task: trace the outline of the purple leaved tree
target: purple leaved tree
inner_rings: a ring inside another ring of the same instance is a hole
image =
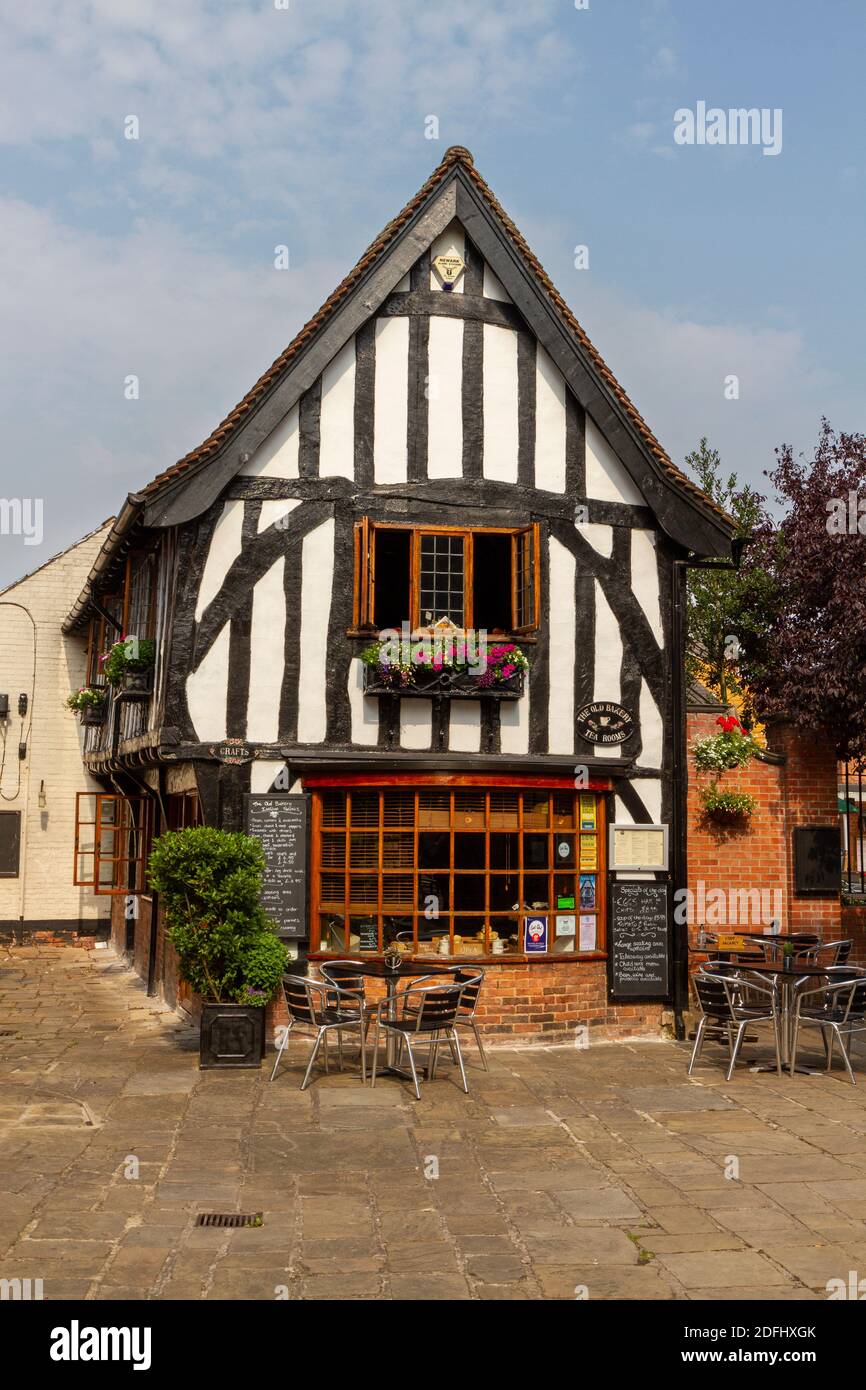
[[[743,624],[741,671],[760,717],[785,715],[804,728],[822,729],[830,735],[839,758],[866,758],[866,435],[835,432],[825,418],[813,457],[795,457],[789,445],[776,450],[777,464],[768,475],[783,510],[782,521],[764,520],[755,532],[743,559],[743,575],[747,582],[744,609],[753,619]]]

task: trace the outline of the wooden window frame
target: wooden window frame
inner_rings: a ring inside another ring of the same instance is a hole
[[[73,872],[73,886],[89,888],[95,895],[139,895],[147,891],[145,872],[152,838],[153,802],[148,795],[83,791],[76,793]],[[93,830],[92,847],[83,846],[81,832],[85,827]],[[93,801],[93,817],[89,820],[81,813],[86,801]],[[107,838],[112,852],[106,855],[102,846]],[[82,872],[82,862],[90,861],[90,873]],[[110,865],[110,878],[103,877],[105,865]],[[113,810],[111,815],[105,814],[109,806]],[[134,846],[134,853],[129,853],[130,845]]]
[[[349,636],[365,636],[375,632],[375,542],[377,530],[398,530],[408,532],[410,536],[409,613],[405,615],[413,631],[423,629],[420,611],[420,583],[421,537],[440,535],[464,537],[464,630],[474,627],[474,536],[479,535],[502,535],[511,537],[511,611],[512,623],[505,636],[521,636],[524,640],[533,641],[540,623],[541,575],[541,548],[540,523],[534,522],[518,527],[452,527],[434,524],[410,526],[397,522],[374,522],[365,516],[354,524],[353,542],[354,552],[353,615]],[[520,586],[517,566],[520,536],[531,540],[530,563],[532,610],[530,623],[518,624]]]
[[[449,961],[471,959],[498,962],[531,961],[537,963],[604,959],[607,939],[607,807],[604,792],[594,788],[577,791],[571,782],[562,787],[504,781],[468,783],[464,780],[383,781],[371,778],[360,783],[312,786],[312,808],[310,953],[333,954],[322,946],[322,917],[332,913],[344,921],[344,939],[336,954],[374,956],[383,952],[386,917],[401,918],[412,921],[412,956],[429,960],[435,953],[419,950],[419,924],[424,919],[419,880],[430,873],[448,879],[448,907],[440,913],[439,921],[445,920],[450,944]],[[546,878],[548,909],[538,911],[549,918],[548,951],[536,954],[524,952],[526,918],[535,914],[526,904],[525,878]],[[567,876],[573,881],[575,908],[564,910],[577,919],[574,950],[552,951],[557,914],[555,880]],[[596,916],[595,949],[579,951],[580,873],[594,873],[596,880],[596,909],[584,909],[582,914]],[[419,862],[419,835],[434,828],[449,835],[449,866],[434,871]],[[484,836],[484,869],[455,867],[455,833]],[[518,863],[512,870],[491,867],[490,837],[498,832],[517,835]],[[483,876],[485,907],[476,910],[458,909],[454,903],[457,879]],[[419,798],[433,790],[447,796],[448,826],[423,825]],[[513,792],[517,799],[517,824],[513,827],[491,824],[491,793]],[[411,821],[399,826],[387,824],[384,795],[396,789],[413,797]],[[455,921],[463,917],[482,926],[481,949],[468,953],[454,951]],[[376,919],[377,950],[350,949],[351,918]],[[515,878],[519,911],[491,906],[491,878]],[[492,954],[489,930],[517,919],[520,949]],[[411,907],[390,908],[385,889],[388,876],[411,878]],[[539,869],[523,864],[526,835],[547,836],[547,868]],[[384,861],[387,835],[404,837],[411,850],[411,866],[404,862],[389,867]],[[483,799],[482,824],[457,824],[458,816],[466,813],[457,800],[463,790]],[[346,799],[342,826],[323,824],[323,796],[332,790]],[[353,797],[379,797],[376,823],[354,824]],[[557,835],[573,835],[574,864],[558,871],[554,852]],[[377,878],[376,901],[352,899],[352,881]],[[526,821],[527,798],[547,799],[546,825]],[[596,827],[590,831],[580,827],[580,797],[594,796]],[[342,880],[342,901],[322,899],[322,882],[328,873]],[[353,864],[353,836],[375,840],[375,853]],[[571,797],[570,825],[555,825],[554,797]],[[580,869],[582,838],[595,838],[595,869]],[[330,840],[336,850],[342,838],[343,849],[331,863],[323,851]]]

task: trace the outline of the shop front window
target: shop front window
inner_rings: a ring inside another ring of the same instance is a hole
[[[322,789],[314,795],[314,919],[311,947],[339,955],[382,952],[393,940],[418,955],[478,956],[523,955],[542,958],[604,949],[604,805],[599,796],[570,790],[429,786],[407,788]]]

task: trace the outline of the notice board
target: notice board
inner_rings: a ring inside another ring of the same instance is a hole
[[[245,816],[247,833],[260,839],[264,850],[266,862],[261,900],[262,907],[276,923],[281,937],[302,938],[308,936],[308,855],[310,798],[308,794],[246,794],[245,799]]]
[[[613,998],[666,998],[670,993],[668,884],[646,881],[620,881],[611,883],[610,944],[610,991]]]

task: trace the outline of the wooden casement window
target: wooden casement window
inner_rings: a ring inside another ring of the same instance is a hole
[[[158,556],[155,550],[128,555],[126,563],[123,604],[123,633],[141,638],[154,637],[155,627],[156,584]]]
[[[147,891],[145,872],[152,836],[152,799],[144,794],[122,795],[118,793],[80,792],[76,794],[75,840],[73,885],[90,888],[95,894],[138,894]]]
[[[405,942],[417,956],[444,955],[443,938],[450,957],[517,955],[540,960],[605,950],[605,809],[603,795],[563,789],[428,785],[395,788],[356,785],[350,788],[323,788],[313,792],[313,865],[311,949],[344,956],[380,952],[394,939]],[[536,956],[526,951],[527,923],[540,918],[547,924],[547,949]]]
[[[389,523],[375,523],[365,517],[355,524],[354,543],[355,569],[353,631],[360,633],[399,627],[404,620],[417,630],[447,617],[459,628],[472,628],[502,635],[529,635],[538,628],[540,609],[540,543],[538,522],[519,528],[408,528]]]
[[[167,831],[174,831],[201,826],[203,822],[200,799],[197,791],[189,791],[183,793],[167,795],[164,800]]]

